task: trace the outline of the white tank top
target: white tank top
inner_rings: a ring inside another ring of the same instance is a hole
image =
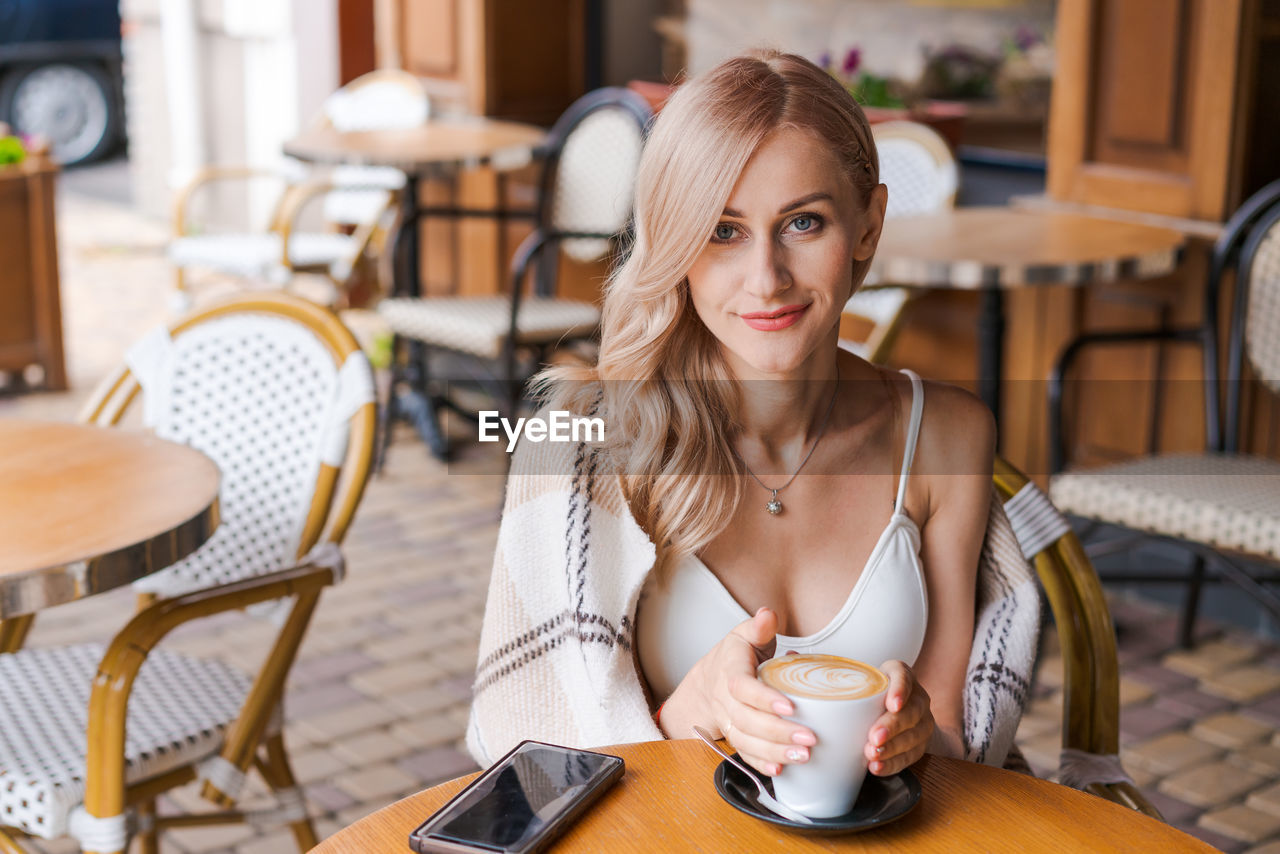
[[[881,534],[841,610],[822,630],[802,638],[778,634],[776,656],[790,651],[835,654],[877,665],[893,658],[914,664],[923,642],[928,616],[924,573],[920,557],[920,530],[903,509],[907,480],[916,447],[923,407],[923,385],[915,373],[904,370],[911,381],[913,397],[904,458],[892,517]],[[665,590],[651,575],[642,592],[637,615],[637,640],[640,665],[656,700],[661,701],[670,695],[695,663],[728,633],[750,616],[702,561],[692,555],[676,565]]]

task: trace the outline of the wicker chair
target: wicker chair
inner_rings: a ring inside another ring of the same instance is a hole
[[[934,213],[951,208],[955,202],[958,180],[955,160],[944,139],[926,125],[905,121],[890,121],[871,126],[880,161],[880,179],[889,190],[886,218]],[[843,313],[870,325],[870,331],[862,341],[842,340],[843,347],[874,363],[882,363],[887,359],[915,291],[897,287],[878,288],[870,279],[846,304]]]
[[[116,424],[142,391],[143,420],[158,436],[191,445],[209,455],[221,468],[220,527],[194,555],[137,583],[140,610],[108,645],[88,644],[65,648],[21,648],[32,617],[4,621],[0,637],[0,850],[21,851],[3,828],[48,840],[70,834],[88,851],[122,852],[135,832],[144,852],[155,854],[159,830],[239,820],[289,826],[303,852],[317,842],[282,741],[282,701],[286,679],[321,591],[342,577],[341,543],[362,495],[372,458],[376,415],[371,369],[350,333],[330,311],[289,295],[263,294],[219,304],[143,339],[88,405],[85,419],[99,425]],[[254,677],[223,663],[155,648],[166,634],[191,620],[257,605],[283,624]],[[156,795],[199,778],[204,796],[228,811],[185,816],[155,816]],[[251,814],[232,810],[250,764],[256,767],[277,798],[278,807]]]
[[[623,88],[604,88],[584,95],[561,116],[549,133],[534,232],[515,251],[508,293],[489,297],[426,297],[398,296],[382,301],[377,309],[395,334],[392,392],[388,403],[378,461],[379,469],[390,439],[390,428],[398,415],[408,413],[432,452],[442,460],[449,453],[438,419],[441,406],[471,415],[440,389],[432,387],[427,365],[429,355],[444,354],[479,369],[471,373],[510,414],[519,406],[525,382],[556,346],[596,336],[600,319],[598,304],[554,296],[557,261],[560,251],[581,263],[607,258],[617,237],[629,228],[634,180],[650,110],[643,97]],[[531,293],[525,295],[525,280],[533,272]]]
[[[1059,781],[1163,820],[1158,810],[1147,801],[1121,766],[1119,758],[1119,671],[1114,628],[1100,583],[1080,541],[1065,518],[1038,487],[1008,462],[996,459],[994,483],[1023,554],[1034,565],[1052,611],[1060,643],[1064,667],[1064,704]]]
[[[1208,572],[1245,590],[1276,617],[1280,619],[1280,597],[1264,583],[1277,580],[1246,569],[1234,556],[1271,565],[1280,562],[1280,462],[1240,453],[1242,365],[1246,357],[1254,373],[1271,392],[1280,392],[1280,183],[1274,182],[1253,195],[1227,223],[1214,248],[1206,291],[1204,320],[1199,327],[1089,333],[1076,338],[1064,352],[1049,381],[1052,470],[1061,473],[1065,456],[1062,426],[1063,380],[1079,353],[1089,348],[1167,342],[1199,345],[1204,357],[1206,446],[1202,454],[1162,454],[1098,468],[1054,474],[1050,495],[1065,512],[1140,533],[1099,544],[1098,553],[1132,547],[1135,540],[1156,537],[1188,549],[1194,557],[1189,574],[1134,577],[1141,581],[1187,582],[1179,639],[1182,647],[1192,646],[1198,601]],[[1236,283],[1227,346],[1225,427],[1219,418],[1218,310],[1221,279],[1234,266]]]
[[[327,277],[331,286],[330,301],[336,301],[363,256],[383,238],[394,213],[394,196],[405,184],[405,175],[394,168],[365,166],[339,166],[326,173],[313,172],[296,161],[286,161],[277,168],[210,167],[203,170],[179,192],[174,209],[175,238],[169,245],[169,257],[175,268],[176,307],[185,312],[191,305],[187,270],[194,268],[285,286],[300,272]],[[429,103],[418,79],[405,71],[386,69],[365,74],[326,98],[318,124],[346,132],[410,128],[424,123]],[[266,230],[225,233],[208,231],[192,223],[191,209],[198,194],[217,182],[266,180],[281,188]],[[300,230],[299,216],[318,198],[322,199],[322,214],[328,230]]]

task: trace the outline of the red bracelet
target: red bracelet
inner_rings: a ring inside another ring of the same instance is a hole
[[[661,730],[660,718],[663,708],[665,705],[665,700],[656,710],[653,717],[655,725]]]

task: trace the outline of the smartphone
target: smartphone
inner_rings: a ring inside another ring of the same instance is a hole
[[[410,849],[421,854],[436,852],[503,852],[507,854],[532,854],[543,850],[624,773],[624,762],[620,757],[526,740],[488,769],[409,835]]]

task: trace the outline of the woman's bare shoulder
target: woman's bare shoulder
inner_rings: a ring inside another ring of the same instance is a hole
[[[944,382],[926,381],[924,385],[924,408],[914,471],[924,475],[981,475],[984,480],[991,477],[996,437],[996,425],[990,409],[974,395],[966,390]],[[970,479],[948,477],[932,478],[943,490]]]

